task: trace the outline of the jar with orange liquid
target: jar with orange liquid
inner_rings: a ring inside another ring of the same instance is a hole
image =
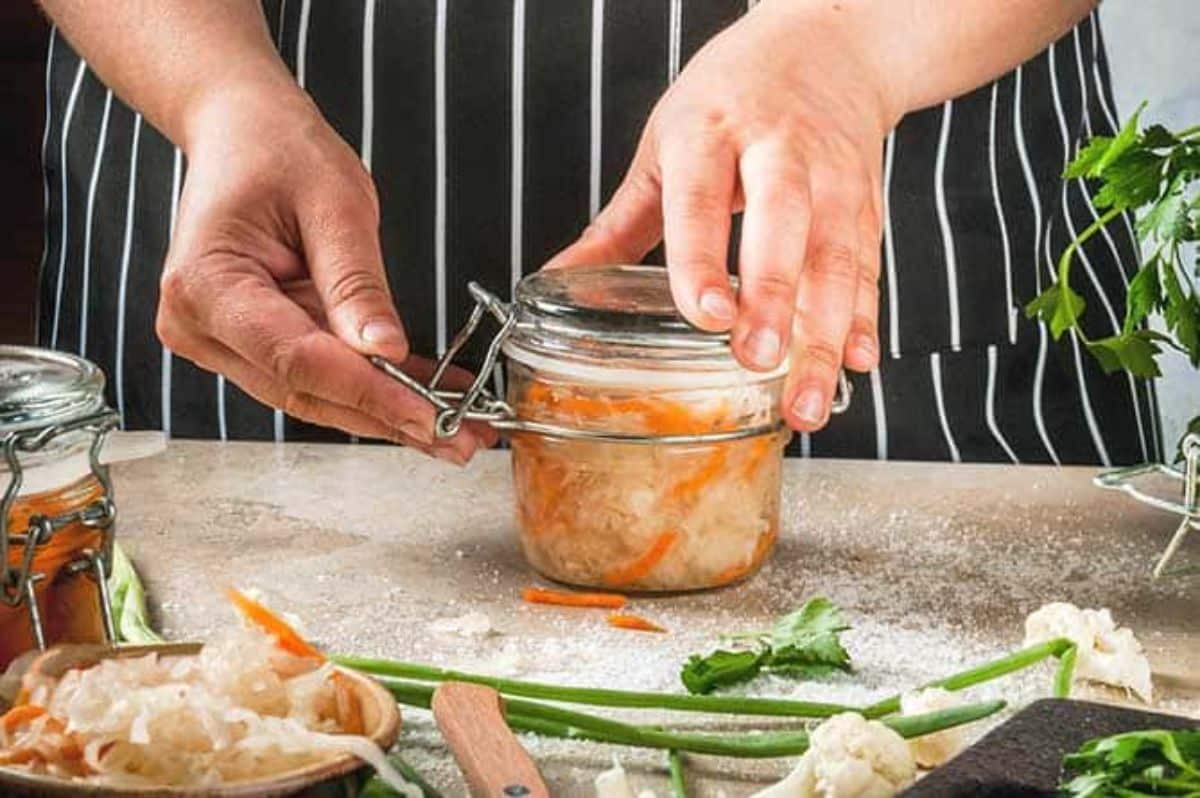
[[[542,575],[568,584],[624,591],[685,591],[722,586],[753,574],[770,554],[778,533],[783,449],[789,438],[779,408],[787,364],[770,373],[748,371],[734,359],[727,335],[700,331],[682,319],[672,300],[665,269],[649,266],[595,266],[534,273],[518,283],[512,303],[505,303],[473,284],[477,308],[444,357],[430,385],[424,386],[382,360],[375,363],[438,406],[437,434],[451,435],[464,420],[485,421],[510,435],[519,538],[527,559]],[[439,390],[438,383],[448,364],[489,314],[501,325],[474,384],[463,393]],[[486,388],[501,350],[507,359],[504,399]],[[850,388],[843,378],[835,412],[846,408]]]
[[[90,362],[62,353],[32,348],[0,346],[0,433],[7,484],[0,506],[3,527],[0,544],[0,669],[25,651],[62,642],[102,642],[113,637],[105,585],[115,512],[107,468],[99,460],[105,436],[117,423],[116,413],[104,406],[102,373]]]

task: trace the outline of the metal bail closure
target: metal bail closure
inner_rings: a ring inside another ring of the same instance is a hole
[[[517,323],[517,313],[512,303],[506,303],[477,283],[469,282],[468,289],[476,303],[466,323],[457,331],[444,355],[439,360],[427,385],[405,372],[395,364],[379,356],[368,358],[376,367],[432,404],[436,411],[434,430],[436,438],[448,438],[457,434],[464,420],[485,422],[497,430],[512,432],[527,432],[560,439],[639,444],[674,444],[723,442],[774,433],[784,426],[782,422],[726,431],[696,434],[651,436],[628,433],[611,433],[571,428],[520,419],[510,405],[487,388],[498,366],[503,345]],[[477,375],[466,391],[453,391],[440,386],[455,358],[476,333],[487,316],[492,316],[499,328],[488,345],[485,356]],[[838,387],[831,405],[831,414],[842,414],[850,405],[853,389],[843,369],[839,372]]]
[[[106,436],[119,424],[119,414],[108,408],[69,421],[44,427],[11,432],[0,442],[10,477],[0,502],[0,604],[15,607],[25,605],[34,639],[39,649],[45,649],[47,642],[35,588],[44,575],[34,569],[37,550],[64,527],[77,522],[102,532],[98,548],[82,550],[76,559],[65,565],[65,572],[74,575],[85,575],[96,580],[104,634],[110,644],[116,642],[116,632],[107,580],[111,570],[116,507],[113,501],[113,487],[108,468],[100,458]],[[38,453],[62,435],[78,432],[90,434],[92,438],[88,451],[89,472],[101,484],[101,496],[84,508],[54,516],[33,516],[26,531],[10,529],[10,512],[18,497],[25,474],[20,455]],[[22,546],[20,560],[15,566],[11,564],[12,546]]]
[[[1144,504],[1181,516],[1181,520],[1155,565],[1153,571],[1154,577],[1200,572],[1200,569],[1183,569],[1167,572],[1167,566],[1177,553],[1189,531],[1200,531],[1200,433],[1189,433],[1184,439],[1181,446],[1184,463],[1182,470],[1160,463],[1149,463],[1106,471],[1094,477],[1094,484],[1102,488],[1121,491],[1126,493]],[[1162,475],[1182,482],[1183,502],[1176,502],[1146,493],[1136,485],[1136,480],[1140,477],[1153,474]]]

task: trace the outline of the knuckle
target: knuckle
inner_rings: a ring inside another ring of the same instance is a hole
[[[308,394],[296,390],[288,389],[284,395],[280,409],[290,416],[304,421],[315,422],[319,420],[317,411],[315,398]]]
[[[794,303],[797,286],[796,278],[785,269],[772,269],[758,276],[754,282],[754,291],[764,302],[779,304],[786,304],[790,307]]]
[[[818,244],[813,255],[809,260],[809,268],[816,275],[822,278],[833,280],[856,280],[859,271],[855,248],[846,242],[834,240]]]
[[[306,362],[307,337],[293,339],[281,338],[276,341],[270,346],[268,354],[268,368],[272,374],[290,388],[294,388],[303,382],[303,371]]]
[[[728,213],[729,209],[726,202],[724,208],[721,197],[710,186],[699,183],[691,183],[681,188],[679,198],[680,211],[685,221],[690,222],[704,222],[718,215]]]
[[[366,300],[381,300],[386,302],[387,296],[386,292],[374,275],[358,269],[348,268],[342,270],[334,277],[326,289],[327,299],[332,309],[340,307],[353,301]]]
[[[842,364],[842,346],[836,346],[825,340],[814,340],[806,343],[804,350],[805,359],[812,370],[829,375],[835,375]]]

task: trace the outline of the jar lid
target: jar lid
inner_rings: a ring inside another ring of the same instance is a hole
[[[37,348],[16,346],[0,346],[0,435],[18,431],[47,427],[71,421],[98,411],[103,407],[104,376],[100,369],[90,362],[70,354]]]
[[[729,334],[702,331],[681,316],[671,295],[666,268],[656,266],[594,265],[535,272],[521,280],[514,292],[517,319],[514,337],[520,344],[543,350],[560,351],[585,349],[597,354],[605,348],[610,356],[701,361],[733,365]]]

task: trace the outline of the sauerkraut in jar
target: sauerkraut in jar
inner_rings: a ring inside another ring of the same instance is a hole
[[[511,440],[519,535],[527,559],[542,574],[565,583],[625,591],[679,591],[714,587],[734,582],[756,571],[771,551],[778,531],[782,453],[789,436],[780,421],[779,406],[784,371],[763,374],[745,370],[733,359],[727,336],[702,332],[683,322],[671,300],[664,269],[653,267],[606,266],[537,273],[523,280],[516,292],[517,325],[503,347],[508,359],[507,401],[519,420],[550,429],[602,434],[609,439],[520,431]]]

